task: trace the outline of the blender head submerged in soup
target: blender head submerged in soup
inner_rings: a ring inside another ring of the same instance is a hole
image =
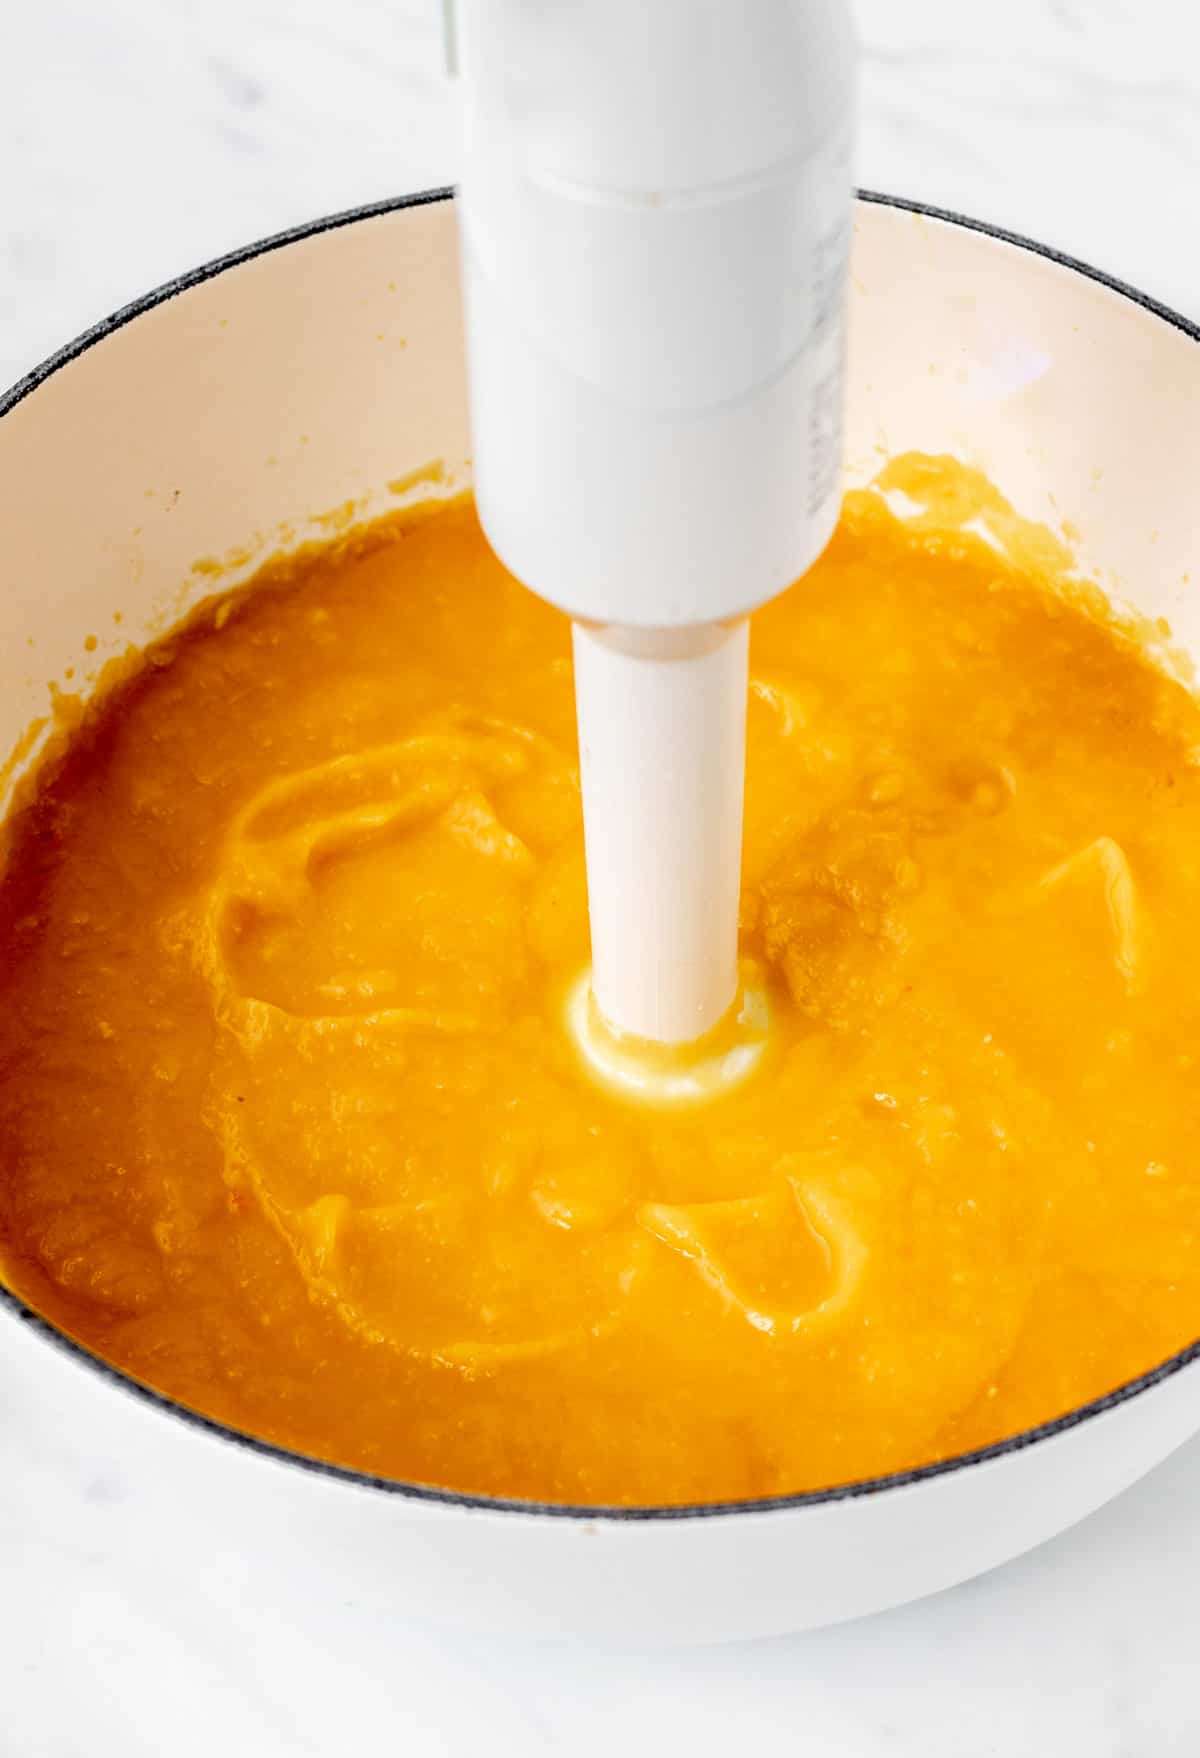
[[[817,569],[752,622],[742,954],[772,998],[771,1053],[746,1086],[692,1111],[630,1107],[588,1081],[562,1026],[563,995],[589,955],[568,623],[516,584],[489,553],[467,500],[417,511],[278,566],[150,649],[45,762],[11,819],[0,901],[0,1263],[9,1286],[73,1335],[138,1378],[229,1424],[346,1466],[473,1491],[576,1503],[674,1503],[771,1495],[884,1473],[988,1442],[1062,1412],[1145,1370],[1200,1332],[1195,1050],[1200,1022],[1200,714],[1097,598],[1064,581],[1065,557],[968,471],[912,457],[848,500],[839,533]]]

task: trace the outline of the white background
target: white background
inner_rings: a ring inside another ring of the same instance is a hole
[[[385,1625],[349,1605],[276,1605],[271,1584],[229,1561],[239,1589],[220,1600],[189,1599],[176,1567],[158,1578],[98,1562],[111,1521],[129,1517],[122,1484],[89,1473],[86,1444],[64,1415],[61,1449],[34,1459],[0,1402],[0,1758],[332,1758],[361,1753],[507,1758],[647,1752],[756,1758],[1176,1758],[1199,1753],[1200,1443],[1187,1449],[1108,1510],[1028,1559],[925,1604],[835,1631],[755,1645],[655,1657],[446,1637],[418,1626]],[[7,383],[97,317],[178,271],[265,233],[376,197],[453,180],[455,153],[433,0],[0,0],[0,384]],[[865,59],[859,181],[984,217],[1058,245],[1200,318],[1200,4],[1173,0],[858,0]],[[180,1528],[180,1557],[205,1538]]]

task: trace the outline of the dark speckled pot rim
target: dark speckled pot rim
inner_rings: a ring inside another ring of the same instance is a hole
[[[0,1285],[0,1311],[119,1390],[198,1431],[288,1467],[362,1490],[452,1509],[522,1514],[567,1521],[648,1522],[739,1516],[816,1507],[918,1485],[984,1462],[1002,1459],[1067,1432],[1161,1384],[1200,1357],[1200,1340],[1103,1396],[992,1445],[908,1470],[793,1494],[750,1501],[730,1501],[677,1506],[618,1507],[543,1503],[464,1493],[363,1473],[278,1446],[208,1417],[134,1379],[68,1336]],[[260,256],[323,233],[409,208],[454,199],[451,189],[437,189],[378,202],[293,228],[237,250],[178,277],[103,319],[27,374],[0,397],[1,419],[57,372],[127,324],[174,297]],[[871,191],[859,191],[861,202],[890,207],[977,233],[1045,259],[1107,289],[1198,342],[1200,327],[1142,292],[1070,256],[1015,233],[929,205]]]

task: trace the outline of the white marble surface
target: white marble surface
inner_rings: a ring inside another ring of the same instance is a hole
[[[176,272],[270,231],[389,193],[453,180],[455,151],[441,62],[438,0],[37,0],[0,0],[0,65],[6,72],[0,115],[0,384],[8,382],[94,319]],[[1200,7],[1183,0],[858,0],[864,59],[860,182],[915,196],[1020,229],[1126,277],[1187,312],[1200,313],[1200,237],[1194,194],[1200,171]]]
[[[1036,1555],[933,1601],[836,1631],[725,1650],[648,1657],[449,1638],[421,1627],[384,1626],[352,1605],[291,1605],[281,1621],[275,1589],[229,1555],[227,1596],[199,1600],[188,1593],[186,1559],[215,1541],[180,1524],[177,1566],[169,1575],[121,1565],[120,1523],[136,1516],[120,1480],[97,1476],[64,1415],[61,1447],[33,1456],[9,1389],[0,1409],[0,1753],[5,1758],[295,1757],[381,1751],[445,1758],[619,1751],[827,1758],[1172,1758],[1200,1751],[1196,1592],[1200,1563],[1200,1443],[1187,1449],[1113,1506]],[[195,262],[313,215],[454,176],[454,154],[434,0],[37,0],[0,0],[0,382],[7,382],[105,311]],[[1200,8],[1185,0],[858,0],[865,55],[860,181],[989,218],[1061,246],[1200,318]]]

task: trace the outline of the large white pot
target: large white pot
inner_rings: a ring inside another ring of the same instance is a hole
[[[172,1570],[179,1519],[236,1535],[250,1564],[288,1593],[519,1628],[668,1643],[785,1631],[853,1616],[927,1593],[1011,1558],[1095,1509],[1200,1427],[1200,1375],[1193,1346],[1105,1399],[987,1451],[906,1474],[763,1504],[614,1512],[516,1506],[378,1481],[284,1453],[197,1417],[104,1366],[0,1290],[0,1409],[31,1460],[60,1445],[67,1416],[80,1454],[136,1485],[138,1515],[121,1540],[147,1570]],[[355,213],[255,246],[163,289],[88,333],[0,400],[0,753],[44,710],[47,680],[84,661],[84,637],[99,637],[98,661],[212,589],[195,560],[306,533],[308,518],[355,498],[367,514],[390,504],[386,486],[435,457],[465,473],[467,444],[452,202],[442,194]],[[1142,297],[1023,241],[873,196],[859,203],[853,273],[848,469],[854,482],[872,475],[884,451],[950,451],[980,464],[1026,515],[1076,527],[1082,556],[1120,599],[1171,622],[1181,642],[1200,655],[1200,597],[1189,587],[1200,396],[1198,331]]]

